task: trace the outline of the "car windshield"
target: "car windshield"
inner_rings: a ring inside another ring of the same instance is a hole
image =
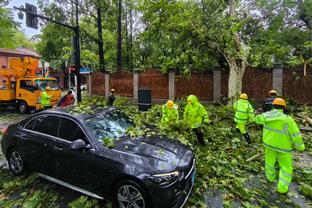
[[[90,129],[95,136],[98,141],[102,142],[102,140],[106,138],[117,139],[125,135],[128,128],[132,126],[133,126],[133,122],[124,114],[117,110],[112,110],[114,111],[96,113],[96,114],[88,118],[84,119],[84,122],[86,126]]]
[[[43,79],[38,79],[36,80],[35,81],[35,85],[41,89],[45,89],[46,87],[50,87],[52,90],[57,89],[58,89],[58,84],[57,80]]]

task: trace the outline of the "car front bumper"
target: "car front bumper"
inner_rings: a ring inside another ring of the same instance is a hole
[[[170,185],[166,187],[160,187],[156,185],[150,185],[148,188],[149,193],[152,199],[152,200],[154,207],[173,208],[178,208],[183,207],[192,191],[193,186],[195,181],[195,161],[194,159],[192,166],[188,169],[184,171],[183,172],[183,177],[177,180],[177,181]]]

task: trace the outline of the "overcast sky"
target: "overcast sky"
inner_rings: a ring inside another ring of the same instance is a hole
[[[18,10],[13,10],[14,18],[15,21],[21,23],[22,23],[21,26],[22,31],[25,33],[28,38],[31,38],[32,36],[40,33],[40,29],[38,29],[38,30],[26,27],[26,18],[24,13],[24,18],[22,20],[18,18],[17,13],[18,15]],[[13,8],[13,6],[20,7],[22,4],[25,8],[25,4],[26,2],[33,5],[37,6],[37,0],[10,0],[8,7],[9,8]]]

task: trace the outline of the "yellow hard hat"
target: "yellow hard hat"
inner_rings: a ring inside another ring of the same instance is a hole
[[[275,105],[286,107],[286,103],[284,99],[280,98],[275,98],[272,104]]]
[[[52,89],[48,86],[47,85],[46,90],[50,90]]]
[[[170,107],[170,109],[174,108],[174,101],[170,100],[168,100],[166,104],[169,109]]]
[[[240,99],[248,100],[246,99],[248,99],[248,95],[246,93],[242,93],[241,95],[240,93]]]
[[[274,95],[278,95],[277,94],[276,90],[271,90],[269,93],[270,96]]]

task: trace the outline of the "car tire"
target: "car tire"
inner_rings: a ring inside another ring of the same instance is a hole
[[[122,180],[115,186],[114,191],[113,201],[114,207],[121,208],[132,207],[148,208],[152,207],[152,204],[150,200],[146,191],[136,182],[132,180]],[[133,203],[133,206],[130,206],[132,205],[127,203]]]
[[[22,155],[19,150],[15,149],[10,150],[8,156],[8,163],[10,171],[16,176],[21,175],[25,172],[25,161]]]
[[[23,101],[22,101],[18,103],[18,109],[19,113],[24,114],[26,114],[28,111],[28,105]]]

